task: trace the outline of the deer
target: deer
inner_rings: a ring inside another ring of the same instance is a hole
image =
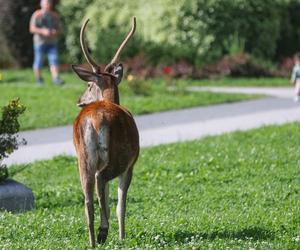
[[[84,22],[81,28],[80,35],[80,44],[84,56],[93,71],[88,70],[81,66],[72,64],[72,68],[79,78],[87,83],[86,89],[83,94],[79,99],[77,104],[81,109],[73,125],[73,141],[76,151],[77,156],[80,180],[84,196],[84,203],[86,220],[89,234],[89,239],[90,247],[95,248],[94,215],[94,205],[93,200],[95,189],[100,209],[100,223],[99,232],[97,236],[97,243],[102,244],[106,241],[108,235],[110,211],[109,206],[109,181],[117,177],[119,178],[118,189],[118,199],[116,212],[118,220],[119,230],[119,240],[125,240],[125,216],[127,192],[130,185],[133,173],[133,167],[137,160],[139,153],[139,135],[137,127],[132,114],[125,108],[120,105],[118,85],[120,84],[123,74],[123,65],[118,62],[121,53],[128,41],[134,34],[136,27],[136,17],[132,18],[132,27],[109,64],[102,70],[99,64],[97,64],[89,53],[84,37],[86,27],[89,19]]]

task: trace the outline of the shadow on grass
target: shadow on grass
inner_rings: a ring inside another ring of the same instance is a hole
[[[176,242],[181,243],[187,243],[191,241],[214,241],[215,239],[236,240],[271,240],[275,238],[275,236],[273,232],[260,227],[256,227],[252,226],[254,227],[250,227],[236,231],[229,231],[231,230],[225,231],[199,232],[177,231],[173,234],[169,234],[164,232],[157,232],[155,236],[146,232],[142,232],[137,235],[132,235],[132,238],[138,238],[136,239],[147,238],[154,238],[158,235],[168,244]]]
[[[206,240],[213,240],[218,238],[225,239],[236,239],[247,240],[245,239],[262,240],[273,239],[275,238],[274,233],[268,230],[258,227],[251,227],[236,231],[217,231],[200,233],[194,232],[195,233],[184,231],[177,231],[174,235],[174,239],[177,241],[182,242],[186,241],[187,237],[189,239],[193,237],[196,238],[200,238]]]

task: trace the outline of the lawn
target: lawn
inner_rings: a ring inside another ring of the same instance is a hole
[[[237,132],[186,143],[166,145],[142,150],[135,169],[133,181],[129,191],[126,231],[128,236],[124,244],[117,240],[117,220],[115,215],[116,199],[116,181],[112,182],[110,199],[111,215],[111,226],[108,240],[104,247],[108,249],[158,249],[162,248],[173,249],[300,249],[300,157],[300,123],[288,124],[289,125],[267,127],[247,132]],[[67,157],[59,157],[52,160],[34,163],[15,175],[16,179],[31,187],[36,197],[36,209],[28,213],[20,214],[0,213],[0,244],[3,249],[84,249],[88,244],[88,236],[84,217],[83,200],[75,159]],[[21,167],[16,166],[10,171],[14,172]],[[100,225],[98,220],[95,226]]]
[[[20,120],[22,130],[51,127],[62,125],[71,124],[79,111],[76,105],[77,100],[82,93],[85,87],[83,83],[72,73],[63,73],[62,77],[67,83],[62,87],[58,87],[51,84],[49,72],[45,71],[44,75],[46,80],[45,86],[41,87],[36,86],[31,70],[17,70],[1,71],[3,79],[0,82],[0,106],[7,104],[10,99],[16,97],[20,97],[21,101],[27,108],[27,110]],[[252,95],[202,92],[191,92],[185,91],[186,82],[180,81],[174,81],[175,88],[172,91],[167,88],[162,80],[157,79],[137,82],[138,83],[124,81],[120,86],[121,104],[126,107],[133,113],[137,115],[175,109],[179,109],[191,107],[233,102],[257,98],[258,96]]]
[[[213,79],[193,80],[186,83],[190,85],[203,86],[231,86],[246,87],[250,86],[261,87],[292,87],[291,82],[290,84],[289,78],[275,77],[277,78],[268,78],[264,77],[260,78],[237,78],[227,77],[229,78]]]

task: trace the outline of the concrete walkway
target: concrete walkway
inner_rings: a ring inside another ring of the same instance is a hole
[[[230,93],[234,93],[255,94],[260,94],[277,97],[282,98],[292,98],[293,94],[293,92],[292,88],[282,87],[216,87],[202,86],[204,87],[196,86],[192,86],[188,88],[188,89],[192,91],[206,91],[215,92]]]
[[[236,92],[265,94],[274,96],[261,99],[241,102],[229,104],[215,105],[203,107],[145,115],[135,117],[140,134],[140,142],[142,147],[152,146],[167,143],[197,139],[209,135],[215,135],[238,130],[245,130],[259,127],[264,125],[279,124],[296,121],[300,121],[300,104],[292,102],[293,92],[292,88],[235,88],[213,87],[195,87],[192,91]],[[37,160],[48,159],[60,154],[75,155],[74,148],[72,142],[72,126],[65,126],[63,127],[37,130],[20,133],[20,136],[25,138],[29,144],[21,147],[10,156],[5,162],[8,165],[19,163],[28,163]]]

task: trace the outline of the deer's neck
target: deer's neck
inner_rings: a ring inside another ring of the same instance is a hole
[[[119,95],[118,88],[114,86],[115,87],[105,89],[102,94],[103,95],[103,99],[107,101],[109,101],[119,105],[120,104],[119,101]]]

